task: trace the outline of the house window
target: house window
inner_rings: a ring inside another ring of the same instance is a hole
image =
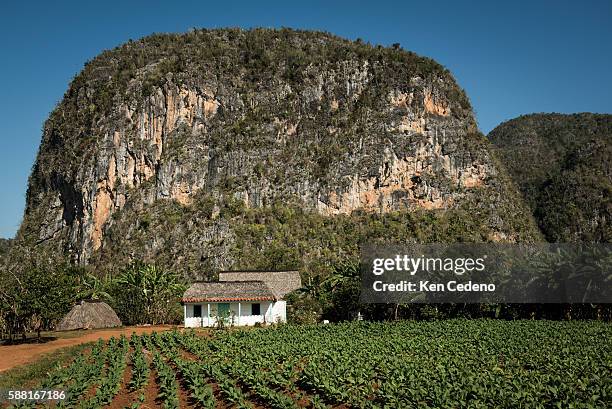
[[[253,303],[255,304],[251,304],[251,314],[254,315],[261,315],[261,308],[259,303]]]
[[[198,318],[202,317],[202,306],[200,305],[194,305],[193,308],[193,316]]]

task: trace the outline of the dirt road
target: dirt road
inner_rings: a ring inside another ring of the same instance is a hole
[[[96,341],[98,338],[109,339],[113,336],[117,337],[122,334],[129,336],[133,331],[137,334],[149,333],[153,331],[165,331],[174,328],[173,326],[151,326],[147,327],[125,327],[114,329],[88,330],[82,331],[82,335],[78,335],[70,338],[60,338],[40,344],[34,343],[29,343],[17,345],[4,345],[0,346],[0,373],[14,367],[36,361],[42,355],[56,350],[62,348],[89,342]]]

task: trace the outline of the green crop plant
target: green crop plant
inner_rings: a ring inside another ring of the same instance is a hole
[[[152,353],[159,389],[159,397],[165,408],[179,407],[178,392],[183,387],[191,396],[190,402],[200,408],[212,408],[219,405],[246,408],[257,406],[281,408],[340,406],[350,408],[468,408],[519,408],[604,408],[612,399],[612,327],[609,323],[592,321],[574,322],[478,320],[448,320],[444,321],[378,323],[356,322],[328,325],[295,326],[291,325],[247,330],[239,329],[202,336],[194,331],[156,333],[131,337],[133,371],[129,388],[137,389],[149,370],[145,356]],[[65,368],[56,368],[43,385],[68,389],[70,398],[56,407],[96,407],[112,401],[124,370],[128,347],[127,338],[97,343],[90,353],[81,355]],[[97,385],[94,396],[82,402],[84,393]]]

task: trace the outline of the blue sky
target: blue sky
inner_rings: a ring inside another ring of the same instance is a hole
[[[4,1],[0,7],[0,47],[2,58],[0,65],[0,119],[1,123],[0,176],[2,195],[0,218],[0,237],[13,237],[22,218],[27,181],[40,141],[42,124],[50,111],[61,98],[71,78],[82,68],[84,63],[102,51],[154,32],[183,32],[195,27],[288,27],[323,30],[352,39],[361,38],[374,44],[389,45],[398,41],[404,48],[435,59],[451,70],[472,101],[482,131],[486,133],[501,122],[525,113],[540,112],[612,112],[612,1],[510,1],[505,4],[493,1],[381,1],[244,1],[100,1],[95,4],[85,1],[48,1]]]

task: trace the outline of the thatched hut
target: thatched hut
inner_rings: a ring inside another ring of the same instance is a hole
[[[82,301],[74,306],[71,310],[61,321],[56,328],[59,331],[67,330],[105,328],[116,327],[123,325],[114,310],[107,304],[101,301]]]

